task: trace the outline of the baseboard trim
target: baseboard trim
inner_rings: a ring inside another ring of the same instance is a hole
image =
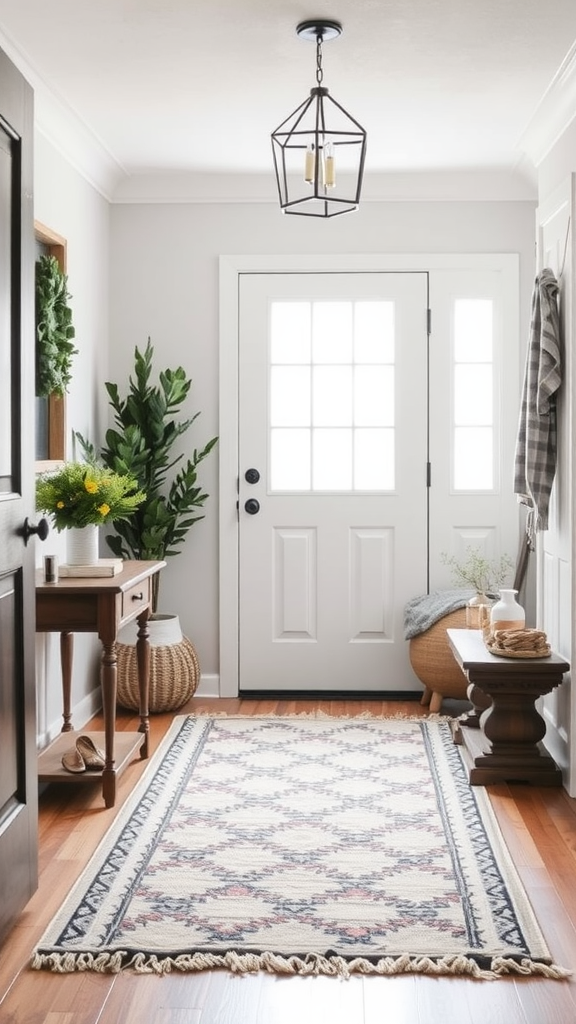
[[[220,690],[220,680],[219,675],[214,673],[206,675],[202,673],[195,694],[196,697],[217,698],[221,697]]]
[[[295,699],[302,700],[308,699],[317,701],[322,699],[334,701],[339,700],[378,700],[387,701],[396,700],[413,701],[420,700],[422,696],[422,691],[385,690],[381,691],[359,691],[291,690],[259,690],[255,691],[246,689],[239,692],[239,697],[246,699],[268,699],[291,700]]]
[[[102,697],[100,685],[88,694],[71,709],[71,716],[74,730],[82,729],[102,708]],[[39,752],[51,744],[62,731],[63,720],[61,716],[57,721],[50,723],[45,731],[37,736],[37,748]]]

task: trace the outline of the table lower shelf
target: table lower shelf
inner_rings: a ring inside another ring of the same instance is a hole
[[[40,783],[59,782],[79,784],[101,781],[102,771],[87,771],[76,774],[68,772],[62,765],[62,755],[74,748],[77,738],[81,735],[86,734],[86,730],[77,732],[71,731],[62,733],[45,749],[38,755],[38,779]],[[144,741],[144,735],[139,732],[116,732],[114,738],[115,773],[118,777],[135,760],[140,760],[140,749]],[[90,731],[89,735],[100,749],[104,750],[105,744],[104,732],[94,732]]]

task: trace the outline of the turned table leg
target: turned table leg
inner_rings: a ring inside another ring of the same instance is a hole
[[[137,617],[138,627],[136,651],[138,670],[139,692],[139,709],[140,719],[139,732],[144,733],[144,740],[140,752],[141,758],[147,758],[149,754],[149,691],[150,657],[149,630],[148,626],[149,608],[147,608]]]
[[[105,766],[102,773],[102,791],[106,808],[114,806],[116,795],[116,776],[114,752],[115,718],[117,683],[117,666],[116,645],[115,641],[108,642],[102,641],[102,693],[105,739]]]
[[[493,699],[485,693],[475,684],[470,684],[467,689],[467,697],[473,706],[472,710],[461,717],[460,722],[461,725],[473,728],[480,728],[481,716],[483,712],[490,708]]]
[[[73,730],[71,718],[71,690],[73,655],[74,637],[72,632],[63,630],[60,634],[60,653],[62,682],[63,704],[63,724],[60,732],[68,732]]]

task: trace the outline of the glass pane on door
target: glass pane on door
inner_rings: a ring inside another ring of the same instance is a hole
[[[269,443],[271,491],[392,491],[395,486],[395,380],[394,301],[272,301],[270,311]]]

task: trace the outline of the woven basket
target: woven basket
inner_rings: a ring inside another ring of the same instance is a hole
[[[450,628],[457,629],[466,628],[466,609],[462,608],[445,615],[426,631],[410,639],[409,646],[409,655],[412,668],[419,679],[432,694],[459,699],[466,699],[468,680],[458,665],[450,648],[446,632]]]
[[[163,646],[150,646],[149,711],[155,713],[175,710],[181,707],[192,697],[198,686],[200,674],[198,658],[194,646],[188,638],[184,637],[180,642]],[[117,702],[123,708],[139,711],[139,688],[136,646],[118,643],[117,648],[118,669]]]

